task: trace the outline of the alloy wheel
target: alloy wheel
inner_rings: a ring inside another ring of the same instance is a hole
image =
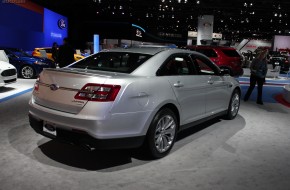
[[[155,146],[158,152],[162,153],[167,151],[173,145],[175,137],[176,125],[175,121],[173,117],[169,115],[166,115],[161,118],[158,121],[155,133]]]
[[[231,102],[232,100],[231,107],[231,113],[233,117],[234,115],[234,118],[237,114],[239,109],[240,101],[240,97],[238,93],[235,93],[233,96]]]
[[[34,71],[32,67],[28,66],[24,66],[21,70],[21,73],[22,77],[28,79],[33,78],[34,74]]]

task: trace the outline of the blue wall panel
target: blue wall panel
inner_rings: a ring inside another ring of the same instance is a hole
[[[12,29],[17,29],[33,31],[42,32],[43,30],[43,15],[16,5],[11,3],[0,3],[0,25],[8,27]]]
[[[22,49],[26,51],[31,51],[36,47],[42,47],[44,44],[44,35],[42,32],[26,31],[28,30],[13,29],[6,27],[4,27],[0,25],[0,46],[5,47],[14,47]]]
[[[6,3],[0,3],[0,47],[15,47],[20,48],[26,51],[31,51],[37,47],[51,47],[53,42],[57,42],[58,44],[62,44],[63,37],[67,37],[67,22],[68,22],[67,18],[54,12],[44,8],[44,15],[27,9],[14,4]],[[66,24],[66,28],[62,29],[58,27],[58,22],[62,18]]]
[[[40,47],[44,45],[43,22],[43,15],[30,10],[24,8],[17,5],[8,3],[6,4],[0,2],[0,46],[5,47],[13,47],[20,48],[27,51],[31,51],[36,47]]]

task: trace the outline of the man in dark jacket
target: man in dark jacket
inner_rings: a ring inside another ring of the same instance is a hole
[[[64,67],[74,62],[74,50],[70,45],[68,39],[69,38],[64,38],[63,41],[63,46],[62,44],[59,48],[58,55],[58,61],[59,67]]]

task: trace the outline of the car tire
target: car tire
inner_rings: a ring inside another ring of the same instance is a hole
[[[167,108],[160,110],[154,117],[151,123],[147,134],[146,139],[145,145],[149,154],[150,157],[156,159],[161,158],[165,156],[169,153],[173,146],[177,135],[178,124],[176,116],[173,111]]]
[[[241,96],[240,92],[236,89],[235,89],[232,94],[231,97],[227,112],[226,116],[225,114],[225,119],[230,120],[234,119],[237,115],[239,110],[240,104],[240,100]]]
[[[23,78],[27,79],[31,79],[35,77],[35,72],[34,68],[28,65],[23,66],[20,70],[20,76]]]

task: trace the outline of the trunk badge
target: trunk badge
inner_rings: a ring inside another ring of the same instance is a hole
[[[59,86],[56,84],[52,84],[48,87],[53,91],[55,91],[59,89]]]

